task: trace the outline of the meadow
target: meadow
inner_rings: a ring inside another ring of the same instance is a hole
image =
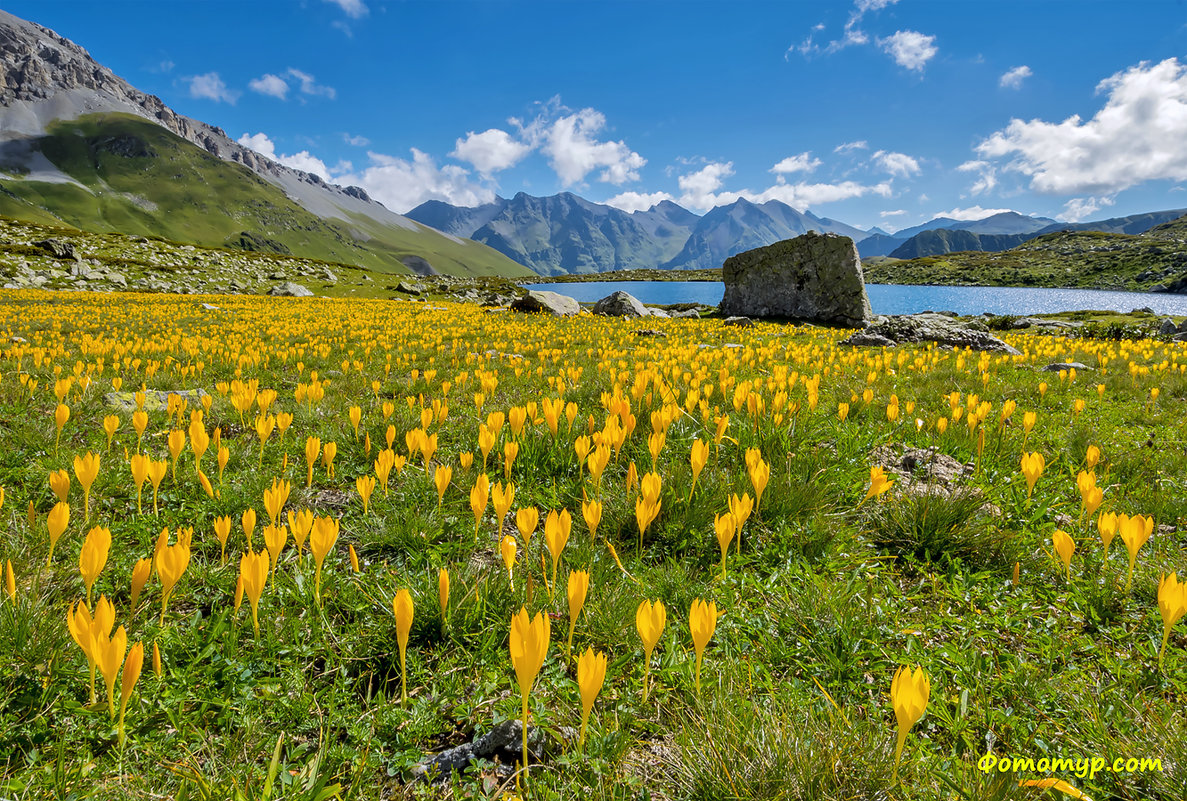
[[[1187,589],[1187,469],[1187,352],[1181,344],[1003,333],[1020,357],[907,346],[886,351],[838,346],[846,331],[760,323],[742,330],[714,320],[649,319],[646,325],[588,315],[561,320],[449,303],[0,291],[0,566],[0,798],[357,799],[397,798],[828,799],[1187,798]],[[417,778],[422,760],[526,715],[533,737],[526,771],[520,746],[447,777]]]

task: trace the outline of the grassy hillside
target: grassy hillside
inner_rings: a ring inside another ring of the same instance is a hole
[[[150,122],[130,115],[102,114],[54,124],[36,146],[47,159],[78,184],[53,183],[17,178],[0,180],[0,214],[34,222],[68,225],[85,230],[154,236],[211,247],[248,244],[250,248],[365,267],[393,274],[411,273],[402,260],[414,255],[425,259],[439,272],[460,275],[531,275],[528,270],[488,247],[467,241],[459,242],[431,232],[393,227],[366,218],[349,222],[320,219],[289,199],[282,190],[243,167],[218,158]],[[14,165],[0,165],[0,169],[14,173]]]
[[[1181,218],[1139,235],[1078,231],[1061,231],[1040,236],[1007,251],[992,253],[967,251],[906,260],[887,260],[865,263],[865,280],[875,283],[953,285],[1064,287],[1141,291],[1178,290],[1187,285],[1187,222]]]

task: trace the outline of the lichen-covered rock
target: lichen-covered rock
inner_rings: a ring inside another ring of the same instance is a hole
[[[528,312],[545,312],[557,316],[575,316],[580,310],[580,304],[573,298],[550,291],[532,290],[511,304],[512,310]]]
[[[936,313],[925,313],[916,315],[881,316],[863,331],[857,333],[840,343],[855,346],[889,346],[882,340],[887,340],[895,344],[929,342],[951,347],[1019,355],[1019,351],[988,332],[984,325],[978,322],[961,322]]]
[[[723,266],[724,296],[719,309],[724,316],[778,317],[853,327],[861,326],[872,318],[860,258],[852,239],[839,235],[811,233],[741,253],[727,259]]]
[[[648,316],[648,310],[638,299],[626,292],[621,290],[613,293],[596,302],[592,309],[593,314],[621,317],[637,317]]]

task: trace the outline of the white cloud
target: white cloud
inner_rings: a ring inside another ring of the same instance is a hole
[[[335,183],[358,185],[390,209],[403,213],[428,200],[440,200],[459,206],[471,207],[494,201],[494,192],[471,181],[467,169],[454,165],[437,166],[432,157],[416,148],[411,148],[412,161],[374,152],[368,153],[372,164],[360,172],[336,176]]]
[[[244,134],[236,141],[241,145],[283,165],[314,174],[327,181],[337,181],[332,176],[331,171],[322,160],[312,155],[307,151],[302,151],[291,155],[277,154],[273,140],[262,132],[252,135]]]
[[[643,193],[630,191],[614,196],[603,203],[629,213],[636,211],[644,211],[665,200],[671,201],[675,199],[669,193],[661,191],[650,193]]]
[[[968,208],[954,208],[950,210],[936,213],[933,217],[946,217],[963,221],[971,221],[980,220],[1000,213],[1011,212],[1015,210],[1006,208],[986,209],[976,205]]]
[[[357,147],[366,147],[371,143],[369,139],[363,136],[355,136],[348,133],[344,133],[343,136],[344,141],[349,145]]]
[[[700,170],[678,177],[678,184],[682,193],[678,203],[686,208],[699,209],[708,209],[718,205],[717,191],[724,184],[724,179],[734,173],[732,162],[711,162]]]
[[[893,176],[906,177],[919,173],[921,169],[917,159],[902,153],[880,150],[871,155],[872,160],[883,170]]]
[[[905,68],[913,70],[922,71],[927,62],[937,54],[938,50],[934,44],[936,37],[915,31],[901,30],[888,37],[878,39],[878,45],[893,58],[896,63]]]
[[[491,128],[481,133],[468,132],[465,138],[457,138],[454,150],[449,155],[454,158],[469,162],[485,177],[513,166],[527,156],[533,149],[531,145],[517,140],[505,131]]]
[[[603,114],[591,108],[587,108],[561,117],[542,130],[542,152],[548,156],[550,165],[566,187],[582,181],[590,172],[601,168],[598,180],[616,185],[639,179],[638,170],[646,164],[646,160],[627,146],[623,141],[597,141],[596,134],[605,127],[606,121]]]
[[[289,86],[281,77],[268,73],[259,78],[251,80],[248,85],[251,90],[261,94],[274,97],[282,100],[286,99]]]
[[[999,85],[1003,88],[1017,89],[1020,88],[1024,80],[1033,74],[1029,66],[1023,65],[1013,68],[1002,74],[999,80]]]
[[[1104,106],[1087,122],[1076,114],[1059,123],[1015,119],[977,146],[977,153],[984,158],[1011,159],[1003,167],[1029,177],[1031,189],[1044,193],[1107,195],[1152,180],[1187,181],[1187,66],[1172,57],[1154,65],[1144,62],[1099,82],[1096,91],[1108,93]]]
[[[332,99],[336,99],[336,91],[334,88],[317,84],[313,76],[295,68],[290,67],[285,74],[297,80],[300,84],[300,90],[302,94],[314,96],[322,96]]]
[[[907,214],[906,210],[899,209],[897,210],[885,210],[880,212],[880,216],[884,219],[890,218]]]
[[[357,19],[367,15],[369,13],[369,9],[362,0],[324,0],[340,7],[349,17]]]
[[[979,174],[977,179],[969,189],[969,193],[974,196],[991,190],[997,185],[996,170],[994,166],[985,160],[969,160],[956,167],[958,171],[967,172],[975,172]]]
[[[842,154],[847,153],[851,153],[856,150],[868,149],[868,142],[864,140],[859,140],[840,144],[834,148],[834,153]]]
[[[1114,205],[1114,198],[1103,196],[1101,197],[1091,197],[1073,198],[1066,203],[1061,214],[1062,219],[1072,222],[1078,222],[1093,215],[1104,207]]]
[[[682,195],[675,201],[684,207],[696,210],[705,210],[721,205],[730,204],[741,198],[756,203],[777,200],[802,210],[815,205],[874,194],[887,198],[891,193],[890,184],[886,182],[870,185],[847,181],[835,184],[821,183],[787,183],[781,175],[775,184],[760,191],[746,189],[735,191],[721,191],[725,179],[734,174],[732,162],[711,162],[701,169],[677,178]]]
[[[226,102],[233,105],[239,97],[239,92],[230,91],[217,72],[210,72],[205,74],[188,77],[190,97],[212,100],[216,102]]]
[[[812,158],[810,152],[806,151],[797,155],[787,157],[782,160],[771,168],[771,172],[779,174],[784,174],[796,172],[812,172],[823,163],[820,160]]]

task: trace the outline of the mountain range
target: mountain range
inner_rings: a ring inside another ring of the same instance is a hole
[[[409,218],[442,231],[488,245],[542,275],[601,272],[644,268],[691,269],[719,267],[726,258],[739,252],[815,230],[864,239],[865,231],[841,222],[798,211],[778,200],[757,204],[741,199],[700,216],[668,200],[643,211],[626,212],[611,206],[593,203],[567,192],[544,198],[520,193],[509,199],[499,198],[489,204],[471,208],[453,206],[440,201],[428,201],[406,213]]]

